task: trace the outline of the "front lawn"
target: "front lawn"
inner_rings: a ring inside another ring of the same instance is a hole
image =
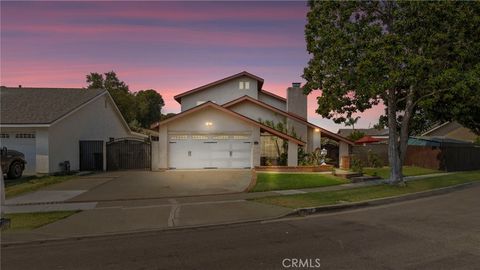
[[[7,198],[19,195],[28,192],[35,191],[43,187],[59,183],[64,181],[69,180],[75,176],[73,175],[66,175],[62,176],[49,176],[35,177],[37,176],[28,177],[12,180],[5,180],[5,195]]]
[[[263,173],[257,173],[257,183],[251,192],[256,192],[276,190],[297,189],[328,186],[344,184],[349,182],[345,179],[337,177],[330,174],[306,173]]]
[[[275,196],[253,199],[254,201],[264,203],[282,206],[292,208],[314,207],[319,206],[338,204],[348,202],[355,202],[401,195],[418,192],[450,186],[471,182],[480,181],[480,171],[473,171],[471,172],[464,172],[448,175],[440,176],[418,180],[408,182],[406,187],[391,186],[386,184],[376,186],[366,187],[335,191],[318,192],[294,195]]]
[[[441,173],[442,171],[435,170],[426,168],[411,166],[404,166],[403,168],[403,172],[404,176],[409,176],[424,175],[428,174]],[[376,168],[369,167],[363,169],[363,173],[367,175],[374,176],[378,176],[384,179],[388,179],[390,175],[390,167],[386,167]]]
[[[6,214],[5,217],[11,219],[10,224],[9,230],[29,230],[34,229],[53,222],[66,218],[80,211],[59,211],[57,212],[48,212],[28,213],[24,213]]]

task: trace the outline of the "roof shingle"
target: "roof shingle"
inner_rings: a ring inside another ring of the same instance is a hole
[[[49,124],[69,113],[83,104],[100,95],[104,94],[107,90],[101,89],[65,88],[20,88],[0,87],[0,124]]]

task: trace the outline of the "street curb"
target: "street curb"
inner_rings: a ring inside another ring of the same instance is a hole
[[[358,208],[383,205],[394,203],[413,200],[438,195],[444,194],[463,189],[480,185],[480,182],[470,182],[467,183],[451,186],[436,189],[413,193],[403,195],[370,200],[351,203],[340,204],[315,207],[299,208],[288,214],[285,216],[305,216],[317,213],[330,212],[338,212]]]
[[[290,213],[282,214],[274,217],[245,220],[233,222],[224,222],[212,224],[183,226],[151,229],[138,230],[134,230],[121,232],[117,232],[98,234],[81,235],[66,237],[62,237],[39,240],[26,241],[4,242],[2,240],[1,247],[4,248],[9,247],[13,247],[36,244],[41,244],[54,243],[72,240],[78,240],[91,239],[114,236],[126,236],[133,235],[141,233],[145,234],[152,233],[175,231],[189,230],[196,229],[203,229],[219,227],[233,225],[246,224],[279,219],[290,215]]]
[[[301,216],[301,217],[318,213],[339,212],[347,210],[365,207],[384,205],[397,202],[408,201],[438,195],[444,194],[471,187],[479,186],[480,182],[470,182],[462,184],[431,190],[398,196],[344,204],[320,206],[320,207],[299,208],[294,210],[289,213],[279,215],[275,217],[266,218],[262,218],[232,222],[226,222],[211,224],[185,226],[166,228],[161,228],[108,233],[83,235],[53,238],[40,240],[11,242],[1,243],[1,247],[11,247],[36,244],[42,244],[60,242],[71,240],[77,240],[90,239],[114,236],[127,236],[142,233],[144,234],[182,230],[201,229],[219,227],[229,225],[235,225],[253,223],[265,221],[275,220],[287,217],[297,216]]]

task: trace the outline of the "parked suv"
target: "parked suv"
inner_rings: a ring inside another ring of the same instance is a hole
[[[8,179],[13,179],[20,178],[25,168],[26,163],[24,154],[20,152],[13,150],[9,150],[5,147],[0,149],[1,161],[1,168],[3,173],[6,174]]]

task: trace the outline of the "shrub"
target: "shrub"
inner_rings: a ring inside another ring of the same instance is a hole
[[[352,156],[351,159],[351,170],[355,172],[362,173],[363,173],[363,164],[362,160],[355,156]]]
[[[358,131],[354,130],[351,134],[347,136],[347,138],[353,141],[356,141],[360,139],[365,136],[365,133],[363,132]]]
[[[368,162],[368,166],[371,167],[378,168],[383,167],[383,162],[377,153],[373,152],[372,150],[368,150],[367,156]]]

